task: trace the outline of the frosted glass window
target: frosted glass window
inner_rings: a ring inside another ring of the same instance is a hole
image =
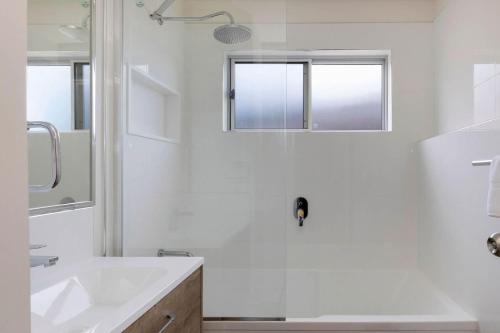
[[[60,131],[68,131],[72,130],[72,78],[70,65],[31,65],[27,67],[27,121],[47,121],[53,124]]]
[[[384,114],[383,77],[384,69],[382,64],[312,64],[311,82],[312,130],[335,130],[339,131],[360,130],[384,130],[385,124]]]
[[[304,129],[304,63],[235,63],[234,68],[234,114],[234,128],[239,129]]]
[[[290,129],[309,131],[390,131],[390,121],[389,99],[390,79],[388,75],[388,59],[384,56],[373,56],[373,58],[360,58],[343,56],[338,58],[303,54],[297,57],[298,60],[281,61],[270,57],[263,62],[253,62],[252,58],[239,56],[231,59],[229,96],[231,100],[226,120],[229,129],[273,130]]]

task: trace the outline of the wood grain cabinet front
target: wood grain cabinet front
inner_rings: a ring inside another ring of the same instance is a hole
[[[171,292],[150,309],[123,332],[127,333],[201,333],[202,319],[202,268],[199,268]]]

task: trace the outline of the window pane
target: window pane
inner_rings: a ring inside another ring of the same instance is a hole
[[[344,65],[313,65],[311,82],[312,88],[312,110],[313,130],[384,130],[383,115],[382,83],[383,65],[354,65],[346,64]]]
[[[235,96],[234,124],[236,129],[302,129],[304,125],[304,81],[303,76],[304,64],[235,64],[234,82]]]
[[[71,66],[67,65],[61,66],[46,66],[30,65],[27,69],[27,121],[47,121],[53,124],[60,131],[71,131],[72,129],[71,77]]]

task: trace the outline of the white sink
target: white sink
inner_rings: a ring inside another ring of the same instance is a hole
[[[47,268],[36,271],[32,277],[31,310],[32,332],[94,332],[120,332],[127,327],[174,288],[201,265],[203,261],[201,258],[94,258],[78,265],[62,268]]]

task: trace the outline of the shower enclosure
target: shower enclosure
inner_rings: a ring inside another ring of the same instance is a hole
[[[270,321],[259,328],[273,330],[280,322],[290,329],[332,329],[324,323],[341,323],[333,329],[363,330],[363,323],[375,323],[370,329],[387,330],[476,331],[476,322],[435,286],[425,273],[427,240],[425,226],[420,228],[422,193],[428,190],[421,177],[428,177],[426,139],[437,134],[434,122],[434,42],[432,33],[435,17],[423,17],[425,2],[414,1],[402,20],[394,14],[379,15],[369,10],[363,18],[355,9],[337,14],[336,2],[308,1],[180,0],[168,1],[158,16],[162,0],[121,1],[121,51],[118,58],[121,83],[118,144],[120,148],[121,223],[117,235],[118,253],[127,256],[156,256],[159,251],[185,251],[204,258],[204,314],[208,331],[221,329],[218,322],[228,319]],[[296,198],[306,198],[309,209],[301,227],[299,220],[303,214],[296,206]],[[233,31],[219,29],[238,28],[237,36]]]

